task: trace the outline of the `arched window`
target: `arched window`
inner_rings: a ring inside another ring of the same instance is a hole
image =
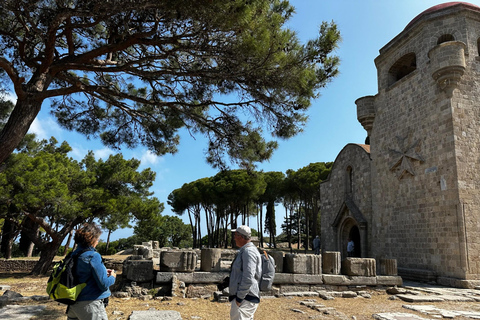
[[[438,45],[445,42],[453,41],[456,39],[452,36],[454,35],[449,34],[445,34],[441,36],[440,36],[437,41],[437,45]]]
[[[390,86],[391,85],[406,76],[412,72],[416,69],[416,57],[415,53],[410,53],[405,55],[396,61],[392,66],[389,71],[389,76],[388,81]]]

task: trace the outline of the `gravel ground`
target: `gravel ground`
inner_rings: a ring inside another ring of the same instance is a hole
[[[402,313],[420,316],[426,319],[431,317],[403,307],[409,304],[399,299],[392,299],[391,295],[387,294],[384,288],[380,289],[365,289],[371,298],[358,297],[352,298],[336,298],[332,300],[324,300],[318,297],[295,297],[263,298],[255,316],[255,320],[288,319],[372,319],[374,314],[385,313]],[[180,312],[183,319],[229,319],[229,304],[216,302],[211,299],[191,299],[173,298],[169,300],[156,299],[148,300],[111,298],[110,304],[107,308],[110,320],[126,320],[133,310],[174,310]],[[22,274],[8,275],[0,275],[0,284],[11,285],[10,290],[20,293],[24,296],[45,295],[45,287],[48,277],[35,277]],[[21,304],[39,304],[46,305],[45,309],[32,319],[37,320],[48,320],[66,319],[64,312],[66,307],[53,301],[25,302]],[[480,302],[436,302],[434,303],[418,303],[414,305],[431,305],[446,310],[480,312]],[[309,307],[309,303],[320,304],[324,306],[319,311]],[[456,315],[455,319],[473,319]]]

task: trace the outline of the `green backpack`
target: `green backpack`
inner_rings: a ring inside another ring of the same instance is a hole
[[[75,272],[77,260],[80,255],[89,250],[89,248],[82,250],[79,254],[73,255],[72,251],[62,260],[54,265],[52,273],[47,282],[47,286],[46,291],[50,298],[60,303],[71,305],[75,303],[78,296],[82,290],[86,285],[86,283],[79,283],[75,276]]]

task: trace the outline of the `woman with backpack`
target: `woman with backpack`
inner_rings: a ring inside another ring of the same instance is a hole
[[[104,301],[106,302],[111,294],[109,287],[115,283],[116,275],[114,270],[107,269],[102,262],[102,258],[95,248],[99,241],[102,232],[99,226],[94,223],[86,223],[75,234],[75,241],[78,246],[72,255],[79,255],[77,261],[74,273],[80,283],[87,283],[80,293],[75,303],[71,305],[67,308],[67,320],[107,320],[108,318],[105,308]]]

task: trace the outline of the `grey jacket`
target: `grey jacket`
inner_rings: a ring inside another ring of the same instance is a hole
[[[242,302],[248,294],[247,301],[254,296],[257,303],[260,297],[259,285],[259,281],[261,277],[262,268],[261,257],[259,252],[255,245],[251,242],[249,242],[240,248],[235,259],[232,264],[229,285],[229,292],[230,296],[236,296],[236,301]]]

